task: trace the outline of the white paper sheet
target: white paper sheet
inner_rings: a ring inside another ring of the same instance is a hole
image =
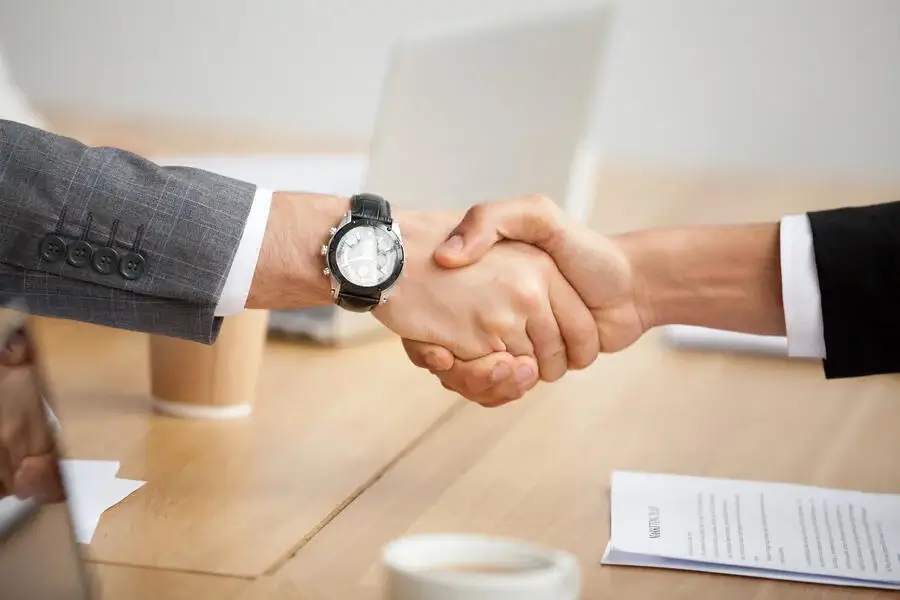
[[[115,461],[63,460],[61,466],[67,490],[69,509],[72,516],[76,539],[80,543],[89,544],[104,512],[144,485],[145,482],[118,478],[119,463]]]
[[[105,511],[114,506],[145,484],[145,482],[118,478],[117,474],[120,464],[116,461],[88,460],[63,460],[60,464],[68,499],[68,507],[72,517],[76,540],[83,544],[89,544]],[[8,497],[0,500],[0,531],[14,523],[33,506],[33,501]]]
[[[611,489],[611,537],[602,561],[607,564],[668,568],[862,587],[900,589],[900,495],[878,494],[795,485],[629,472],[614,472]]]
[[[101,519],[106,510],[116,505],[145,484],[145,482],[118,478],[110,479],[101,487],[90,490],[84,490],[80,493],[81,499],[77,505],[69,504],[72,511],[76,540],[83,544],[90,544]]]

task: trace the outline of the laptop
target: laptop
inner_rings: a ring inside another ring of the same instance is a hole
[[[95,597],[89,571],[76,542],[74,524],[66,502],[44,502],[33,499],[19,500],[0,484],[0,600],[90,600]],[[14,366],[0,363],[0,408],[7,408],[6,413],[25,410],[36,411],[46,417],[47,435],[58,436],[47,408],[52,404],[50,394],[41,375],[39,350],[32,344],[27,360]],[[0,353],[16,337],[18,343],[28,339],[25,327],[27,314],[23,305],[8,304],[0,307]],[[55,475],[62,481],[61,468],[57,459]],[[60,447],[58,438],[56,444],[58,452]]]
[[[598,157],[596,128],[603,69],[613,12],[605,3],[530,13],[506,19],[445,25],[405,35],[394,44],[378,110],[365,188],[383,195],[399,208],[464,211],[473,204],[534,193],[548,195],[579,221],[588,217],[592,206]]]

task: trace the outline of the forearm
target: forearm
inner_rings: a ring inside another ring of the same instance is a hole
[[[635,290],[646,328],[671,324],[694,325],[764,335],[784,335],[785,329],[782,297],[778,223],[657,229],[626,234],[616,238],[634,269]]]
[[[265,234],[247,301],[247,308],[287,309],[327,305],[331,302],[330,279],[323,275],[324,260],[321,254],[321,246],[327,242],[329,229],[335,227],[349,207],[349,200],[341,197],[313,194],[276,192],[273,196]]]

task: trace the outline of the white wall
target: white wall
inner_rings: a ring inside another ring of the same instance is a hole
[[[601,145],[610,161],[708,168],[745,169],[900,181],[900,1],[881,0],[620,0],[608,63],[605,94],[598,109],[602,120]],[[39,105],[65,106],[109,115],[247,122],[303,134],[365,137],[371,132],[391,40],[400,32],[457,19],[502,17],[545,7],[584,3],[576,0],[173,0],[0,0],[0,38],[17,81]]]

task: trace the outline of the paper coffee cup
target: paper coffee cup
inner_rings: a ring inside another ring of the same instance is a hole
[[[154,398],[154,408],[159,412],[178,417],[200,419],[227,419],[244,417],[251,414],[256,398],[259,376],[267,336],[268,310],[246,310],[237,315],[225,318],[215,344],[211,345],[160,336],[152,336],[150,344],[151,376],[151,391]]]
[[[407,537],[394,541],[385,548],[381,557],[385,576],[383,600],[578,600],[581,588],[581,574],[577,559],[571,554],[514,540],[475,535],[453,534],[439,534]]]

